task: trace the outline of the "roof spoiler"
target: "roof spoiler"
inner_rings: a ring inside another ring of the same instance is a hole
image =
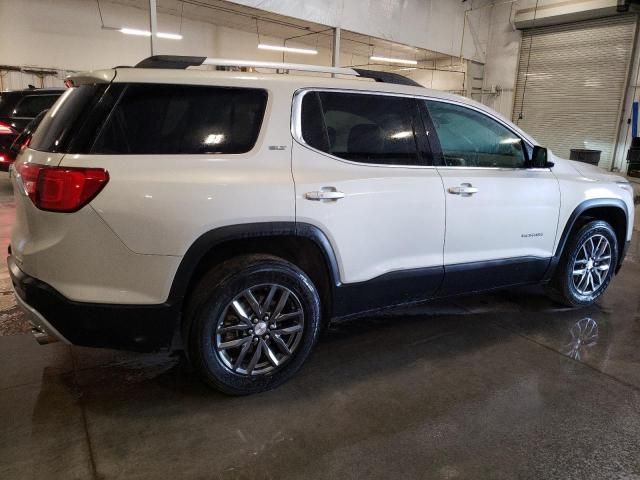
[[[304,64],[223,59],[206,57],[190,56],[156,55],[147,58],[138,63],[135,68],[185,69],[189,67],[205,65],[224,67],[234,67],[239,68],[246,67],[274,69],[280,71],[301,71],[339,75],[345,75],[372,79],[379,82],[421,87],[417,82],[399,74],[362,69],[356,69],[340,67],[332,67]]]
[[[112,69],[100,70],[85,72],[74,73],[66,77],[64,82],[66,87],[70,87],[85,84],[99,84],[110,83],[116,77],[116,70]]]

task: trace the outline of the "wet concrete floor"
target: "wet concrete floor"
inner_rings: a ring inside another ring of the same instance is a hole
[[[467,297],[336,325],[324,336],[307,364],[293,380],[276,390],[251,397],[231,398],[206,389],[182,361],[164,354],[136,354],[59,345],[40,346],[31,338],[12,298],[4,265],[0,273],[0,418],[0,479],[95,479],[174,478],[214,479],[413,478],[437,479],[480,478],[640,479],[640,232],[636,231],[630,256],[604,297],[594,307],[577,310],[563,309],[549,301],[537,287]],[[6,248],[14,211],[6,177],[0,178],[0,248]]]

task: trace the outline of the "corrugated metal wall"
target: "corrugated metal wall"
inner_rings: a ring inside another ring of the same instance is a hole
[[[37,75],[20,71],[16,71],[2,70],[0,67],[0,91],[11,90],[18,90],[26,88],[31,84],[38,88],[51,87],[64,87],[64,77],[73,72],[59,71],[54,75]]]
[[[600,166],[607,169],[611,165],[620,110],[633,48],[636,19],[634,14],[560,25],[523,30],[513,115],[513,121],[534,137],[541,144],[550,148],[559,156],[569,158],[570,148],[581,148],[602,150]]]

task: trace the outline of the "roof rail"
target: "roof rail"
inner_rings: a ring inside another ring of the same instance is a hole
[[[243,67],[266,68],[280,70],[291,70],[354,76],[371,79],[380,82],[422,87],[418,83],[399,74],[371,70],[321,66],[316,65],[258,61],[248,60],[238,60],[189,56],[158,55],[145,58],[134,67],[142,68],[185,69],[189,67],[205,65],[227,67]]]
[[[185,69],[191,66],[197,66],[204,65],[228,67],[244,67],[267,68],[281,70],[290,70],[358,76],[358,74],[355,70],[350,68],[330,67],[316,65],[258,61],[250,60],[238,60],[201,57],[159,55],[146,58],[136,65],[136,68],[156,68]]]

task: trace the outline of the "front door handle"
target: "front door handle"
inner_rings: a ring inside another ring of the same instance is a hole
[[[460,195],[464,197],[470,196],[476,193],[478,193],[479,189],[474,187],[469,183],[463,183],[459,186],[455,187],[449,187],[447,191],[451,194]]]
[[[307,200],[318,201],[336,201],[345,197],[344,193],[339,191],[334,187],[322,187],[320,191],[314,191],[305,193],[304,196]]]

